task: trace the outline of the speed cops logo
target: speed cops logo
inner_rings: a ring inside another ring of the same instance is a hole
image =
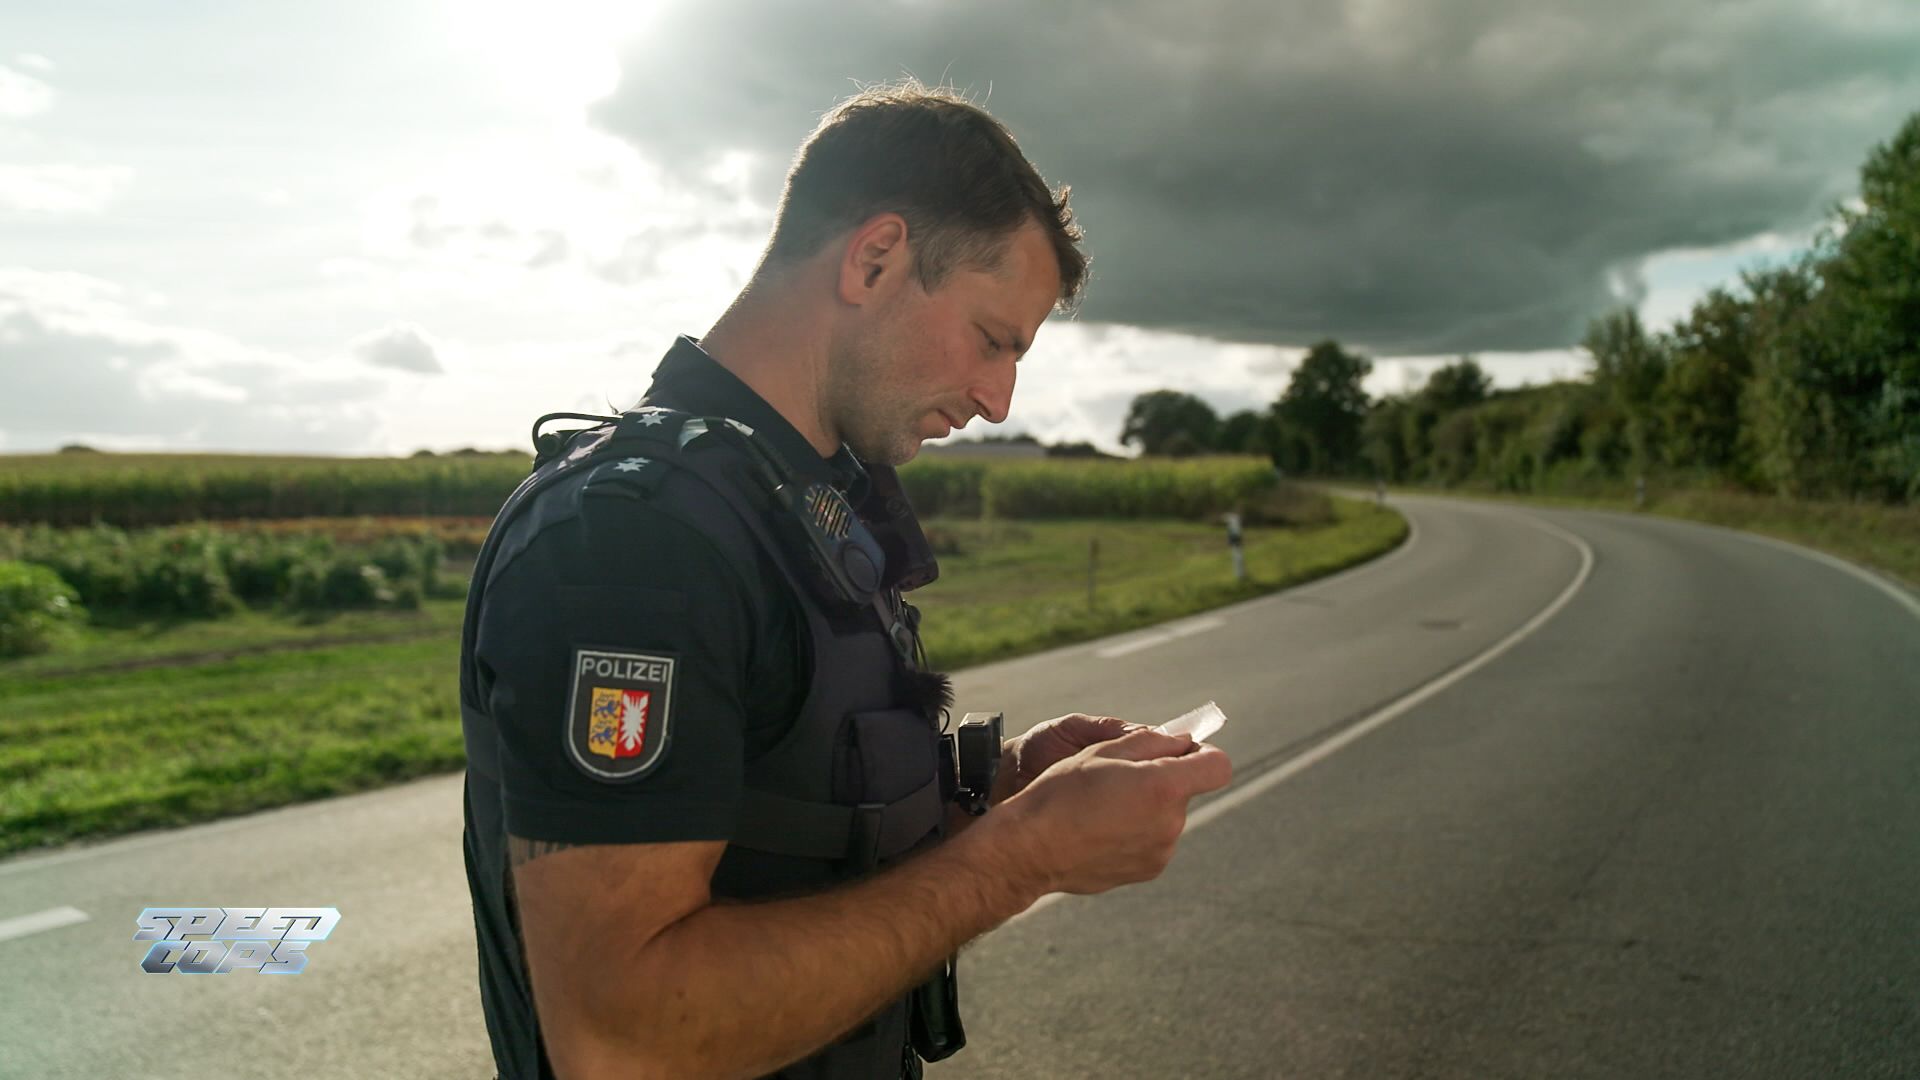
[[[326,939],[340,919],[336,908],[231,907],[149,907],[139,913],[134,941],[153,941],[140,966],[146,973],[223,974],[248,970],[265,974],[299,974],[305,970],[310,943]]]
[[[566,743],[571,758],[582,771],[600,780],[615,782],[641,778],[660,763],[669,742],[676,658],[668,655],[581,648],[574,651]]]

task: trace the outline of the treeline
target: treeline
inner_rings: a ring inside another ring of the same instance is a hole
[[[1734,287],[1713,289],[1672,329],[1651,333],[1629,309],[1594,320],[1581,343],[1594,365],[1586,380],[1495,392],[1485,371],[1469,356],[1439,369],[1416,391],[1372,401],[1360,386],[1372,363],[1329,340],[1314,346],[1270,410],[1219,417],[1200,399],[1168,390],[1135,399],[1121,436],[1152,454],[1266,452],[1285,472],[1382,479],[1398,483],[1474,484],[1515,491],[1564,490],[1647,477],[1812,498],[1920,499],[1920,114],[1913,115],[1892,139],[1872,150],[1862,168],[1860,206],[1841,209],[1807,254],[1787,266],[1747,272]]]

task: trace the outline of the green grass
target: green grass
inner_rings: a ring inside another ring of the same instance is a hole
[[[1873,502],[1804,501],[1732,491],[1697,489],[1665,489],[1650,483],[1644,513],[1738,529],[1777,538],[1833,554],[1874,569],[1912,588],[1920,588],[1920,506],[1896,506]],[[1615,494],[1559,495],[1520,495],[1462,490],[1409,489],[1410,494],[1433,493],[1581,509],[1635,512],[1633,495],[1629,489]]]
[[[253,612],[215,621],[139,622],[89,627],[80,642],[54,654],[0,663],[0,853],[152,827],[175,825],[378,786],[463,766],[457,699],[460,601],[443,599],[417,612],[357,612],[317,618]],[[1222,528],[1216,525],[1163,521],[937,522],[937,529],[961,549],[942,558],[942,579],[912,598],[925,610],[929,652],[947,670],[1163,621],[1316,577],[1380,554],[1403,540],[1407,526],[1396,513],[1340,499],[1332,523],[1312,528],[1248,530],[1249,583],[1234,583]],[[1097,536],[1100,546],[1094,603],[1086,602],[1087,541]]]
[[[1166,521],[956,522],[940,524],[965,542],[976,536],[989,540],[978,555],[942,559],[942,580],[910,598],[925,611],[927,650],[936,666],[953,669],[1132,629],[1255,596],[1330,573],[1372,557],[1400,543],[1407,531],[1399,515],[1351,500],[1335,500],[1335,521],[1317,529],[1249,529],[1245,537],[1249,582],[1235,583],[1223,530],[1219,526]],[[1087,602],[1089,540],[1099,540],[1093,604]]]
[[[337,643],[361,643],[458,634],[464,609],[464,584],[461,598],[428,600],[416,611],[355,610],[290,614],[248,609],[217,619],[125,615],[101,617],[76,632],[74,640],[53,653],[0,662],[0,680],[30,679],[76,672],[98,672],[179,662],[211,662],[248,654]]]

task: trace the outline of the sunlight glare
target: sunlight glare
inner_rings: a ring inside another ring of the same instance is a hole
[[[531,108],[574,111],[611,93],[618,83],[620,48],[643,28],[659,5],[647,0],[489,0],[445,0],[441,6],[441,23],[451,43],[462,52],[468,52],[489,70],[489,80],[513,99]]]

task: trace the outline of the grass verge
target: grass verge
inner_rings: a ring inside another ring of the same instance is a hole
[[[1920,589],[1920,506],[1893,506],[1870,502],[1804,501],[1740,492],[1697,489],[1659,489],[1649,485],[1644,513],[1738,529],[1789,541],[1835,555],[1874,569],[1912,589]],[[1632,493],[1571,496],[1498,493],[1461,489],[1406,488],[1407,494],[1440,494],[1568,508],[1636,512]]]
[[[0,663],[0,854],[151,827],[173,826],[324,796],[348,793],[460,767],[464,762],[457,704],[460,601],[434,601],[418,612],[368,612],[307,619],[252,611],[226,620],[90,627],[76,646],[50,655]],[[942,556],[942,581],[913,597],[925,612],[929,652],[937,665],[952,669],[1147,625],[1309,580],[1378,555],[1402,541],[1407,527],[1397,513],[1338,499],[1333,522],[1309,529],[1255,528],[1247,530],[1248,583],[1235,583],[1220,526],[1160,521],[937,522],[938,530],[958,550]],[[1099,540],[1092,604],[1087,597],[1088,546]]]

